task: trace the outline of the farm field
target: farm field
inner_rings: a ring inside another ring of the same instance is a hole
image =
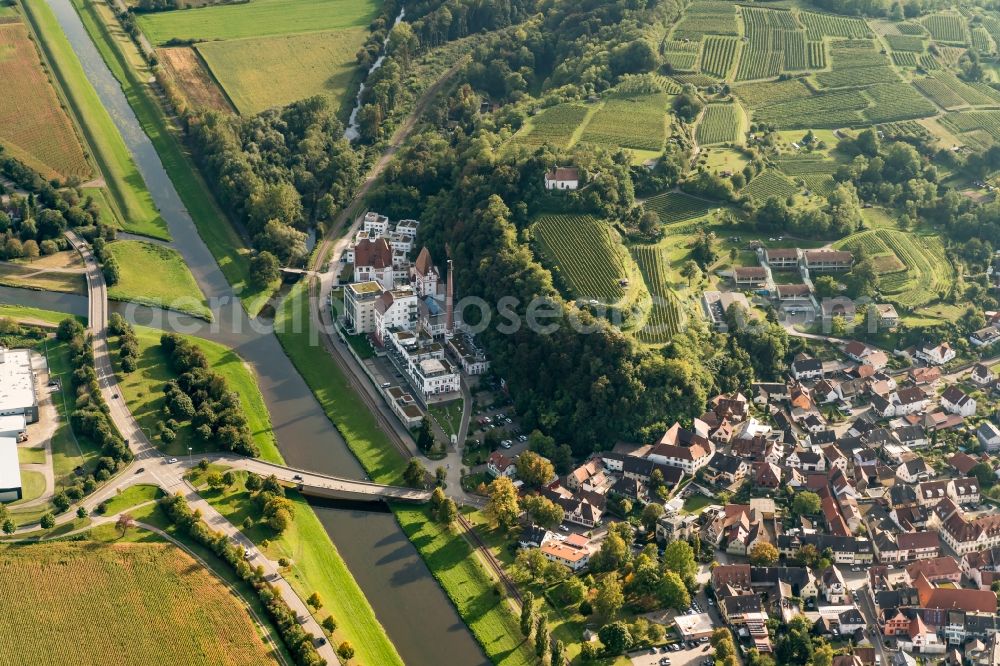
[[[652,301],[652,305],[644,326],[637,332],[637,337],[640,341],[653,344],[668,342],[680,329],[684,321],[684,316],[681,304],[670,286],[669,275],[670,269],[664,250],[658,246],[633,246],[631,250],[643,276]]]
[[[807,155],[801,156],[787,156],[777,159],[777,166],[785,174],[794,180],[801,179],[809,189],[821,195],[826,195],[833,191],[835,184],[832,175],[839,166],[837,162],[821,157]]]
[[[670,97],[663,93],[646,95],[616,95],[607,98],[602,105],[588,120],[579,141],[610,147],[617,147],[660,152],[663,147],[666,137],[667,118],[666,114]]]
[[[211,320],[212,316],[205,298],[179,253],[173,249],[147,242],[134,240],[119,240],[108,245],[108,251],[116,258],[120,271],[120,282],[108,288],[108,294],[110,299],[135,302],[150,306],[170,309]]]
[[[233,107],[202,62],[197,52],[191,47],[171,47],[158,49],[157,54],[160,60],[177,83],[180,90],[191,106],[200,109],[209,109],[225,112],[233,112]]]
[[[110,116],[90,83],[51,9],[44,0],[24,0],[23,6],[35,32],[42,36],[40,41],[46,57],[92,151],[119,214],[119,218],[126,231],[166,240],[170,239],[166,223],[158,213],[141,175]]]
[[[134,327],[139,341],[139,354],[136,371],[126,374],[118,373],[123,396],[142,427],[153,433],[158,433],[157,423],[162,419],[165,400],[162,390],[165,383],[176,378],[159,346],[162,331],[141,327]],[[278,463],[282,462],[272,430],[269,415],[252,371],[232,349],[215,342],[192,336],[184,336],[204,352],[210,369],[227,379],[231,390],[236,392],[244,409],[253,438],[260,450],[262,459]],[[172,443],[157,442],[164,454],[175,455],[187,454],[189,446],[196,452],[207,451],[204,444],[196,434],[191,423],[187,421],[176,430],[176,438]],[[112,348],[117,350],[117,344],[113,343]]]
[[[961,15],[955,14],[936,14],[925,17],[922,22],[935,41],[964,45],[968,43],[965,21]]]
[[[698,126],[696,136],[699,143],[706,145],[739,141],[742,135],[743,121],[743,115],[741,109],[735,104],[710,104],[706,108],[703,116]]]
[[[82,274],[47,271],[27,265],[0,263],[0,285],[55,292],[79,294],[85,294],[86,290],[85,278]]]
[[[739,30],[737,22],[736,7],[731,3],[706,0],[689,5],[684,15],[671,34],[671,38],[676,41],[687,39],[697,42],[706,34],[725,35],[737,35]]]
[[[245,4],[218,5],[194,9],[139,14],[138,22],[146,36],[156,45],[163,45],[170,40],[225,40],[351,28],[367,27],[377,13],[378,5],[372,0],[256,0]]]
[[[352,27],[337,30],[258,38],[208,42],[195,46],[241,115],[253,115],[271,107],[280,106],[318,94],[328,95],[338,102],[350,96],[357,76],[357,65],[355,54],[364,43],[368,33],[367,27]]]
[[[0,144],[13,155],[48,178],[87,180],[93,173],[69,116],[60,105],[60,101],[45,72],[38,53],[25,25],[18,21],[0,24],[0,81],[4,81],[4,90],[0,98]]]
[[[593,108],[575,104],[561,104],[546,109],[530,119],[525,126],[515,136],[511,142],[515,145],[538,146],[549,143],[559,147],[568,147],[573,140],[578,128],[582,125]]]
[[[0,619],[0,648],[7,662],[13,665],[47,663],[173,663],[219,665],[272,664],[277,662],[243,603],[216,577],[175,546],[155,543],[99,545],[91,543],[49,543],[42,545],[5,546],[0,549],[0,592],[10,599],[18,599],[17,612],[5,612]]]
[[[652,197],[645,202],[644,207],[649,210],[657,213],[664,224],[671,224],[695,219],[703,216],[719,205],[681,192],[669,192]]]
[[[772,197],[784,198],[798,194],[798,187],[778,172],[771,170],[765,170],[753,178],[742,191],[751,198],[764,201]]]
[[[726,79],[731,71],[739,49],[737,39],[733,37],[710,36],[705,38],[701,63],[701,72]]]
[[[800,12],[798,16],[807,29],[808,40],[819,41],[826,37],[839,37],[855,39],[863,39],[871,36],[871,30],[864,21],[860,19],[836,15],[807,12]]]
[[[600,299],[607,304],[616,303],[624,297],[625,291],[619,281],[630,278],[629,260],[618,240],[612,237],[612,231],[606,223],[588,215],[566,215],[542,215],[533,226],[534,238],[546,264],[559,281],[569,289],[574,297],[586,299]]]

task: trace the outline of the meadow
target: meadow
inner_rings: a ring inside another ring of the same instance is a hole
[[[93,172],[73,126],[46,74],[39,56],[24,24],[20,22],[0,23],[0,81],[4,81],[4,90],[0,98],[0,142],[8,152],[47,178],[87,180]]]
[[[213,319],[205,297],[180,254],[171,248],[147,242],[134,240],[119,240],[108,245],[108,250],[118,263],[121,281],[108,289],[109,298],[179,311],[208,320]]]
[[[246,608],[219,579],[178,548],[165,544],[139,544],[48,543],[44,544],[0,547],[0,592],[8,599],[17,599],[16,612],[0,613],[0,650],[9,664],[68,663],[172,663],[218,665],[271,664],[276,660]],[[169,640],[164,640],[164,630],[169,627]]]
[[[368,33],[367,27],[352,27],[338,30],[257,38],[207,42],[195,47],[241,115],[254,115],[268,108],[287,105],[292,102],[319,94],[330,96],[337,106],[341,100],[349,98],[355,87],[358,71],[355,54],[364,43]]]
[[[135,327],[139,348],[136,371],[127,374],[118,373],[123,396],[142,427],[152,433],[158,433],[157,423],[163,418],[165,399],[162,389],[167,382],[177,378],[160,346],[161,331],[142,327]],[[254,441],[260,449],[262,459],[279,463],[283,462],[272,430],[269,414],[252,371],[237,353],[224,345],[193,336],[184,336],[205,353],[209,369],[225,378],[231,390],[237,393],[246,416]],[[175,455],[187,454],[189,446],[196,452],[210,451],[196,434],[191,422],[182,422],[175,432],[177,438],[171,443],[157,442],[164,454]],[[113,342],[112,349],[118,349]]]
[[[238,39],[296,33],[325,31],[346,28],[367,27],[378,12],[378,4],[372,0],[255,0],[242,4],[218,5],[194,9],[139,14],[138,22],[146,36],[156,45],[162,45],[172,39],[205,41]]]
[[[574,297],[586,299],[601,299],[607,303],[618,302],[624,295],[625,291],[618,281],[631,277],[626,256],[618,240],[612,237],[612,232],[606,223],[588,215],[542,215],[532,227],[535,240],[547,266],[572,293]]]

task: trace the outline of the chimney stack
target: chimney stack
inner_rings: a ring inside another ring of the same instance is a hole
[[[448,267],[446,302],[446,336],[450,337],[454,335],[454,314],[453,309],[454,305],[453,300],[454,294],[453,261],[449,258],[447,263]]]

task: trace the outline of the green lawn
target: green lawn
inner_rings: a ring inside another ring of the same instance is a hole
[[[45,464],[45,450],[41,448],[25,446],[18,446],[18,457],[20,465],[31,464]]]
[[[120,271],[120,279],[117,285],[109,287],[108,294],[112,300],[130,301],[187,313],[210,321],[212,317],[206,299],[180,254],[176,250],[152,243],[134,240],[119,240],[108,245],[108,251],[116,258]]]
[[[162,239],[169,239],[166,223],[157,211],[143,180],[126,146],[112,120],[86,76],[69,42],[63,33],[54,13],[44,0],[24,0],[23,4],[32,29],[36,34],[44,56],[52,68],[54,75],[85,138],[115,200],[125,229],[132,232]]]
[[[4,304],[0,304],[0,317],[8,317],[15,320],[35,320],[47,322],[53,325],[57,325],[64,319],[71,316],[69,314],[25,306]],[[75,317],[83,323],[86,324],[86,317]]]
[[[164,495],[158,486],[147,484],[138,484],[129,487],[121,491],[108,501],[104,515],[113,515],[141,504],[157,499]]]
[[[8,506],[15,507],[29,501],[34,500],[41,496],[45,489],[45,478],[42,473],[34,471],[21,470],[22,495],[22,499],[12,503]]]
[[[355,647],[357,663],[387,665],[403,663],[364,595],[315,514],[304,499],[292,491],[288,495],[295,505],[293,524],[279,537],[268,526],[259,524],[242,532],[256,543],[268,541],[264,549],[268,557],[276,560],[284,556],[291,561],[291,575],[287,577],[298,594],[304,598],[317,591],[324,605],[314,614],[321,620],[331,613],[339,625],[333,640],[334,645],[346,639]],[[243,486],[245,472],[236,472],[238,482],[232,488],[219,491],[205,490],[202,495],[235,525],[243,525],[244,519],[259,517],[255,502]]]
[[[152,96],[149,87],[143,83],[149,73],[138,73],[129,65],[135,58],[125,58],[124,50],[136,50],[131,40],[119,39],[112,35],[104,22],[105,14],[99,13],[93,4],[84,5],[82,0],[73,0],[87,29],[106,63],[120,83],[137,118],[156,149],[162,164],[195,224],[199,233],[250,316],[256,316],[277,286],[277,282],[263,287],[255,286],[249,279],[250,250],[214,199],[207,185],[182,147],[179,137],[172,131],[162,110]]]
[[[537,660],[531,647],[521,634],[517,618],[494,591],[494,584],[474,555],[470,545],[461,535],[442,526],[430,517],[428,507],[396,506],[393,511],[404,531],[417,548],[433,574],[448,595],[492,662],[501,665],[536,664]]]
[[[457,436],[461,423],[463,408],[463,400],[455,400],[447,403],[435,405],[429,408],[430,413],[437,422],[444,432],[450,436],[453,435]]]
[[[378,4],[372,0],[254,0],[249,3],[213,6],[195,9],[139,14],[139,24],[146,36],[155,44],[161,45],[170,39],[189,40],[222,40],[368,26],[377,13]]]
[[[168,381],[176,378],[159,346],[161,331],[136,326],[136,333],[139,340],[140,352],[136,371],[126,375],[119,372],[120,386],[130,409],[143,428],[156,435],[158,422],[163,419],[162,413],[164,402],[162,387]],[[262,459],[279,463],[283,463],[272,429],[268,412],[252,371],[234,351],[223,345],[192,336],[184,336],[206,354],[210,369],[227,378],[229,387],[239,395],[254,439],[260,450]],[[165,453],[176,455],[187,454],[189,445],[196,453],[210,450],[194,433],[190,422],[185,422],[176,430],[177,438],[168,444],[159,441],[158,435],[153,439]],[[112,342],[113,349],[117,349],[117,343]]]
[[[682,508],[682,512],[692,514],[700,513],[705,508],[713,503],[713,499],[700,494],[693,494],[686,498]]]
[[[403,485],[402,478],[405,461],[379,428],[368,408],[350,386],[346,377],[326,350],[316,341],[309,316],[305,281],[301,281],[292,288],[277,314],[275,324],[276,333],[286,353],[310,387],[326,413],[374,482]]]
[[[355,54],[363,45],[369,34],[368,28],[359,26],[323,32],[199,43],[196,48],[241,115],[251,116],[269,108],[283,106],[308,97],[321,94],[332,97],[335,109],[352,98],[360,75]]]
[[[68,419],[74,408],[71,378],[73,373],[69,357],[69,349],[66,343],[53,340],[46,343],[47,359],[51,377],[59,379],[62,389],[51,396],[59,414],[59,424],[52,440],[53,466],[57,482],[64,477],[72,473],[77,466],[88,468],[96,463],[100,452],[96,445],[88,439],[77,439],[70,428]]]

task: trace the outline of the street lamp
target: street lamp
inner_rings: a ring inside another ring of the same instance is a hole
[[[193,460],[192,457],[193,447],[189,446],[188,446],[189,456],[189,462],[190,464]]]

